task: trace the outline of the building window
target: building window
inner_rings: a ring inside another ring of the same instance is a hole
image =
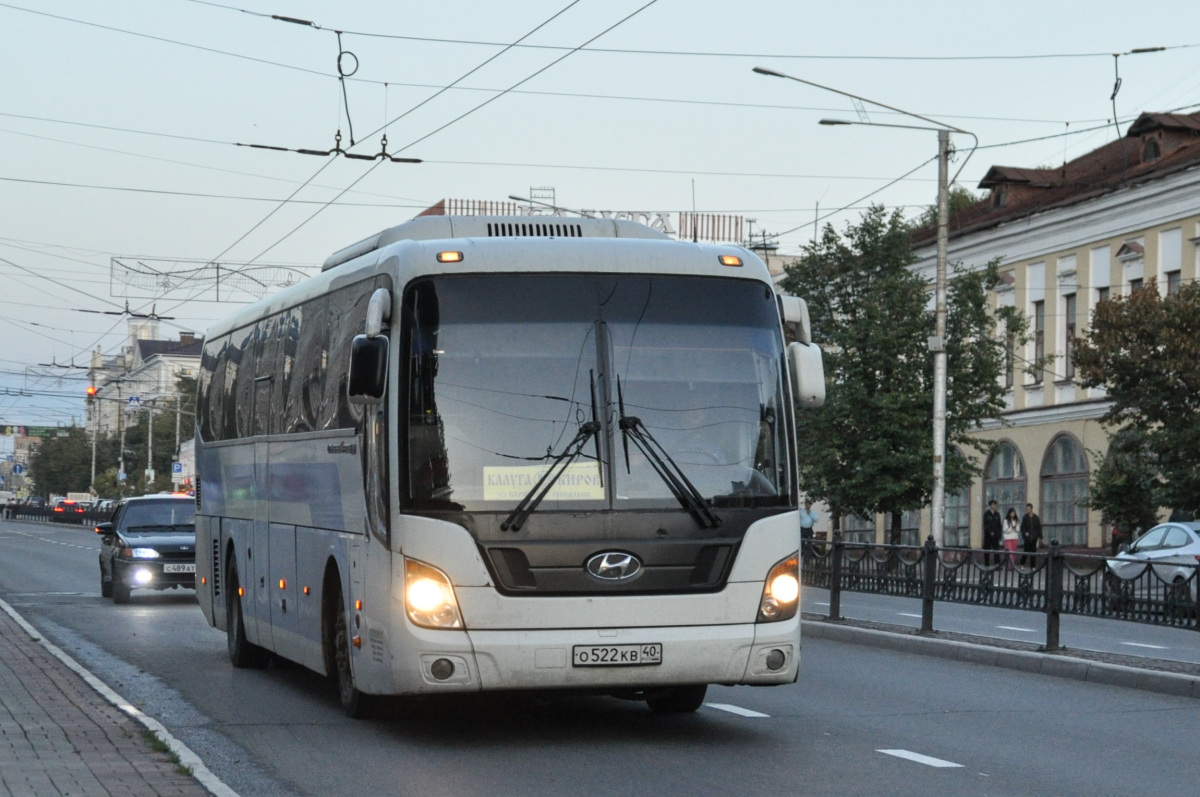
[[[1157,138],[1152,137],[1146,139],[1144,143],[1142,157],[1143,162],[1151,162],[1157,160],[1161,157],[1161,147]]]
[[[920,524],[920,518],[921,514],[920,510],[910,510],[902,513],[901,520],[901,530],[900,545],[917,546],[921,545]]]
[[[1046,541],[1058,539],[1062,545],[1087,545],[1087,519],[1088,471],[1086,457],[1083,447],[1074,437],[1063,434],[1053,441],[1042,464],[1041,473],[1042,506],[1040,512]]]
[[[1034,327],[1034,360],[1032,377],[1034,385],[1040,385],[1043,378],[1043,369],[1042,364],[1045,354],[1045,301],[1035,301],[1033,305]]]
[[[1107,287],[1097,288],[1097,303],[1103,301],[1107,301],[1110,297],[1110,288],[1106,286]]]
[[[869,518],[855,515],[843,516],[841,520],[843,541],[858,543],[873,543],[875,536],[875,524],[873,518]]]
[[[1167,295],[1174,295],[1179,293],[1181,288],[1181,270],[1175,270],[1167,273],[1166,275]]]
[[[992,188],[991,201],[992,199],[992,207],[996,209],[1003,208],[1006,204],[1006,190],[1007,186],[1003,185],[998,185]]]
[[[1064,374],[1067,379],[1074,379],[1075,375],[1074,354],[1076,331],[1076,294],[1068,294],[1064,299],[1065,338],[1064,361],[1065,370]]]
[[[1026,476],[1022,458],[1015,445],[1003,440],[994,449],[985,468],[984,505],[995,499],[1002,515],[1007,515],[1008,508],[1016,508],[1018,515],[1023,514],[1026,501]]]
[[[1131,279],[1129,282],[1129,293],[1132,294],[1142,289],[1143,285],[1143,279]]]
[[[969,547],[970,541],[969,535],[970,515],[970,485],[955,493],[946,495],[945,504],[944,532],[945,546]]]

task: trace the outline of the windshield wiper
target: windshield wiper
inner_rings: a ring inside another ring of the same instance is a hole
[[[534,485],[501,525],[501,531],[519,531],[523,524],[579,455],[590,438],[596,438],[596,456],[598,467],[600,462],[599,433],[602,427],[597,418],[597,409],[594,372],[590,375],[592,420],[581,424],[575,436],[553,460],[549,468]]]
[[[619,426],[622,432],[627,473],[630,469],[628,441],[632,440],[680,504],[696,521],[703,528],[715,528],[721,525],[721,520],[708,506],[704,498],[675,461],[652,435],[639,417],[626,415],[619,376],[617,382],[620,417]]]

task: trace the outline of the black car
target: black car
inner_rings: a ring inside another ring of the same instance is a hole
[[[82,523],[83,516],[85,512],[85,507],[74,500],[63,500],[53,507],[51,515],[51,521],[77,524]]]
[[[128,603],[132,589],[195,588],[195,499],[186,495],[161,494],[127,499],[118,506],[111,522],[101,523],[94,528],[101,537],[101,549],[99,558],[101,593],[103,597],[112,597],[116,604]]]

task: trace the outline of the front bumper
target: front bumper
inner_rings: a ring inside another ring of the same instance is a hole
[[[113,578],[135,589],[164,589],[181,587],[195,589],[196,578],[194,561],[179,561],[143,560],[123,560],[114,563]],[[164,571],[164,565],[175,565],[188,564],[192,565],[192,572],[182,573],[169,573]],[[148,578],[144,576],[138,577],[143,573],[148,574]]]

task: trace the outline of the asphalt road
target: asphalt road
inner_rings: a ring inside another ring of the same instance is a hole
[[[1197,701],[820,640],[806,641],[800,683],[771,689],[715,688],[696,715],[667,717],[652,714],[641,704],[596,697],[542,699],[528,695],[487,695],[408,706],[387,719],[364,722],[344,718],[331,683],[298,667],[235,671],[226,660],[224,635],[206,626],[190,592],[136,593],[130,606],[119,606],[99,597],[96,538],[87,529],[0,522],[0,595],[60,646],[195,750],[214,772],[242,795],[611,795],[882,794],[1060,795],[1193,794],[1200,777],[1200,758],[1187,752],[1200,733],[1200,705]]]

